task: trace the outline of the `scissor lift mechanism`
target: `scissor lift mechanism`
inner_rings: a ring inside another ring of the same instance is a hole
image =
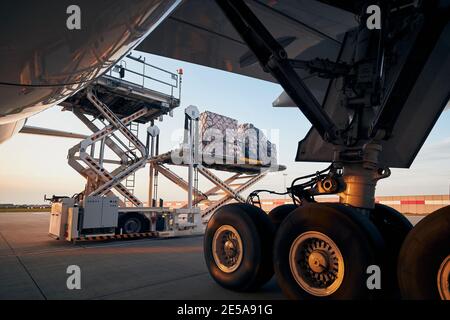
[[[174,91],[181,83],[181,79],[171,74],[176,83],[169,94],[163,94],[126,80],[115,77],[111,72],[97,80],[89,86],[63,103],[64,110],[72,112],[92,133],[70,149],[68,153],[68,164],[87,180],[84,191],[75,196],[75,202],[83,206],[84,200],[99,197],[110,197],[118,194],[124,198],[119,200],[118,214],[125,214],[135,211],[142,213],[151,221],[149,232],[145,236],[183,235],[187,229],[195,227],[202,219],[196,219],[195,215],[201,212],[197,205],[201,202],[207,202],[207,206],[201,213],[201,217],[205,223],[217,208],[230,201],[246,202],[241,193],[261,179],[273,168],[261,164],[256,161],[241,164],[221,162],[208,164],[198,161],[199,144],[198,133],[198,108],[191,106],[185,110],[189,130],[185,132],[183,151],[192,156],[180,165],[188,167],[188,181],[171,170],[168,166],[176,165],[171,159],[172,151],[159,155],[159,128],[153,123],[164,115],[171,114],[172,110],[179,106],[179,98],[174,98]],[[165,208],[162,201],[157,205],[158,173],[188,192],[188,204],[180,209]],[[144,207],[144,203],[134,195],[135,173],[150,163],[150,173],[148,207]],[[166,229],[171,223],[175,214],[178,227],[177,232],[156,232],[156,218],[164,216]],[[78,236],[75,240],[92,239],[102,239],[106,236],[123,236],[98,231],[94,234],[90,233]],[[215,185],[205,192],[198,190],[198,173]],[[146,143],[142,143],[138,136],[139,124],[150,123],[147,133]],[[211,169],[231,172],[234,174],[225,180],[220,179]],[[113,70],[119,73],[129,70],[120,62]],[[145,63],[146,62],[129,55],[128,58]],[[108,159],[109,154],[114,154],[118,159]],[[283,170],[284,166],[277,166],[278,170]]]
[[[73,240],[102,238],[114,235],[115,231],[110,228],[103,228],[103,214],[98,228],[83,231],[80,227],[92,212],[85,210],[86,203],[103,199],[114,199],[116,192],[123,197],[118,206],[119,220],[121,215],[139,213],[149,218],[150,230],[145,235],[168,236],[190,234],[190,230],[199,229],[195,232],[202,232],[198,227],[201,220],[194,217],[199,214],[198,208],[175,209],[160,207],[144,207],[143,202],[135,196],[133,190],[135,186],[134,176],[138,170],[144,167],[148,163],[150,134],[147,138],[147,144],[142,143],[138,136],[139,124],[150,123],[152,129],[157,128],[153,122],[158,119],[162,120],[162,115],[171,114],[173,109],[179,106],[180,90],[177,97],[174,96],[175,89],[181,85],[181,74],[168,73],[175,84],[163,82],[171,87],[170,93],[166,94],[146,88],[144,84],[140,85],[123,79],[123,73],[128,70],[119,63],[119,68],[114,70],[122,74],[120,78],[112,76],[112,72],[100,78],[80,92],[66,100],[63,104],[64,109],[73,112],[93,133],[70,149],[68,155],[68,164],[87,179],[84,191],[74,197],[75,207],[79,206],[84,216],[78,219],[77,227],[80,233],[70,238]],[[163,216],[165,226],[163,230],[156,230],[156,219]],[[148,68],[150,66],[140,59],[130,55],[126,57],[141,62]],[[116,155],[118,159],[110,160],[108,152]],[[62,203],[65,198],[55,197],[55,201]],[[156,79],[140,74],[143,78]],[[108,165],[116,165],[112,171]],[[132,234],[139,237],[143,234]],[[166,72],[158,67],[160,72]],[[181,215],[186,217],[180,220]]]
[[[142,202],[129,191],[121,182],[141,168],[145,166],[148,154],[146,148],[139,139],[128,127],[128,125],[142,116],[148,114],[148,108],[144,108],[126,118],[120,119],[103,103],[93,94],[91,86],[87,90],[87,96],[90,101],[110,123],[102,129],[96,131],[90,136],[71,148],[69,152],[68,162],[73,168],[88,179],[86,190],[89,196],[102,196],[110,193],[111,189],[115,189],[127,200],[137,207],[142,206]],[[108,139],[110,148],[122,159],[127,155],[125,151],[121,149],[119,143],[114,143],[111,138],[117,130],[121,133],[134,145],[139,153],[139,157],[135,152],[129,151],[132,156],[111,173],[103,167],[104,156],[105,140]],[[95,159],[93,155],[95,150],[94,146],[96,142],[101,142],[100,159]],[[82,120],[85,124],[88,120],[84,114],[75,112],[78,118]],[[82,162],[88,167],[85,167],[79,163]],[[87,153],[89,147],[92,154]]]
[[[211,215],[216,209],[230,201],[234,200],[238,202],[245,203],[246,199],[241,195],[243,192],[266,176],[270,168],[262,168],[258,170],[245,170],[235,173],[223,181],[209,169],[203,165],[199,165],[195,168],[199,173],[215,185],[207,191],[203,192],[193,187],[194,196],[193,203],[194,207],[202,202],[207,203],[207,207],[202,210],[202,218],[207,222]],[[181,177],[168,168],[166,164],[173,164],[170,159],[170,152],[156,157],[149,160],[155,170],[184,190],[188,191],[190,183]],[[222,170],[229,171],[225,164]],[[284,168],[280,166],[281,171]],[[213,200],[214,197],[220,197]],[[184,208],[189,206],[185,204]],[[218,166],[213,167],[217,169]]]
[[[64,109],[72,111],[93,133],[70,149],[68,155],[68,164],[88,180],[83,195],[88,196],[99,196],[112,195],[114,190],[124,197],[122,205],[129,204],[136,207],[142,207],[143,203],[132,193],[135,186],[135,173],[146,165],[149,155],[149,146],[142,143],[138,136],[139,123],[149,123],[154,124],[155,119],[161,119],[163,115],[170,114],[174,108],[178,107],[181,90],[178,91],[178,97],[174,96],[174,89],[181,88],[181,75],[171,73],[146,63],[145,59],[137,58],[130,54],[125,58],[141,63],[144,70],[152,67],[161,72],[168,73],[173,82],[161,81],[123,66],[125,60],[120,61],[108,74],[101,77],[82,91],[71,97],[62,103]],[[170,86],[170,93],[164,93],[149,89],[145,85],[146,78]],[[126,72],[143,77],[141,85],[123,79]],[[120,160],[107,160],[105,156],[105,147],[108,147]],[[110,172],[104,164],[115,164],[119,166]],[[120,78],[114,76],[114,71],[120,74]],[[104,128],[97,127],[99,121]],[[96,150],[98,144],[100,149]]]
[[[218,156],[214,159],[209,159],[208,163],[202,161],[204,155],[199,149],[199,138],[198,111],[196,107],[190,106],[185,110],[187,127],[185,131],[184,143],[180,149],[160,154],[152,154],[149,160],[150,166],[151,180],[156,181],[159,173],[184,190],[188,192],[188,204],[182,208],[196,206],[203,201],[208,206],[202,210],[202,217],[204,222],[207,222],[216,209],[230,201],[234,200],[245,204],[246,200],[241,194],[250,187],[267,175],[268,171],[280,171],[285,169],[283,165],[263,164],[262,162],[248,159],[238,162],[233,159],[229,159],[225,156]],[[194,182],[198,182],[198,178],[193,179],[200,174],[215,186],[204,192],[200,191]],[[189,167],[188,177],[187,181],[168,168],[168,165],[180,165]],[[157,197],[157,185],[150,183],[149,198],[153,203]],[[211,171],[213,170],[225,171],[233,173],[233,175],[223,180]],[[174,162],[174,153],[187,161],[181,161]],[[208,159],[212,156],[208,154]]]

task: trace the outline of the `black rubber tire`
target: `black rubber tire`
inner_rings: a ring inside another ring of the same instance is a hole
[[[388,206],[380,204],[376,204],[374,209],[371,213],[370,218],[381,234],[386,245],[383,253],[382,278],[383,298],[388,299],[398,299],[401,297],[400,290],[398,283],[397,272],[398,258],[401,247],[405,239],[413,227],[410,221],[402,214],[396,210]]]
[[[450,253],[450,205],[436,211],[426,217],[417,224],[407,236],[400,251],[398,263],[398,277],[402,298],[412,300],[433,300],[440,299],[437,284],[437,280],[438,270],[441,264]]]
[[[294,210],[298,207],[297,205],[293,204],[286,204],[276,207],[269,212],[269,217],[273,224],[275,228],[275,230],[278,230],[281,224],[286,217]]]
[[[358,213],[351,208],[337,204],[312,203],[303,205],[295,210],[287,217],[278,230],[274,245],[274,251],[275,273],[280,287],[288,298],[293,299],[337,300],[346,299],[369,299],[377,297],[378,293],[368,289],[366,283],[368,277],[366,270],[369,265],[377,265],[380,259],[379,253],[385,247],[381,236],[369,219]],[[343,281],[339,288],[331,295],[324,297],[316,297],[303,290],[292,275],[289,264],[289,252],[292,244],[299,235],[308,231],[318,231],[330,237],[340,249],[344,260],[345,270]]]
[[[225,288],[237,291],[252,291],[257,289],[271,279],[273,275],[273,270],[272,253],[274,234],[274,228],[267,214],[259,208],[248,204],[238,203],[234,203],[220,207],[211,218],[206,229],[204,239],[204,255],[206,264],[210,274],[217,283]],[[233,273],[224,273],[216,264],[212,252],[212,243],[215,231],[223,225],[230,225],[236,229],[241,236],[244,254],[240,265]]]
[[[118,223],[118,227],[119,233],[121,229],[123,234],[125,234],[140,233],[145,231],[146,229],[146,225],[148,225],[148,221],[145,217],[138,213],[128,213],[120,216],[119,219]],[[138,230],[133,231],[126,231],[124,227],[127,222],[128,221],[133,219],[139,222],[139,226]]]

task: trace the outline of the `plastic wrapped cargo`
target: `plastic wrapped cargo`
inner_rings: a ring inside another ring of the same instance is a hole
[[[238,143],[242,152],[244,157],[249,159],[256,160],[260,160],[265,162],[274,160],[276,156],[276,146],[269,141],[262,130],[259,129],[252,124],[248,123],[238,125],[237,135]]]
[[[217,158],[225,158],[247,163],[256,160],[265,164],[276,163],[276,146],[269,141],[262,130],[256,128],[253,124],[247,123],[238,125],[238,120],[211,112],[207,111],[200,114],[199,122],[202,151],[205,155]]]
[[[211,112],[207,111],[200,114],[199,120],[201,140],[204,154],[210,155],[214,157],[223,158],[230,158],[234,159],[240,152],[236,137],[238,121],[235,119]]]
[[[218,114],[212,112],[206,111],[201,113],[199,118],[200,130],[202,141],[206,144],[220,137],[223,137],[224,142],[233,143],[236,139],[236,133],[238,125],[238,120]]]

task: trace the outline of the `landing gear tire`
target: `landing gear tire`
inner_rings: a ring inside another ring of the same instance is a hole
[[[259,208],[247,204],[235,203],[220,207],[209,221],[204,238],[204,255],[206,264],[210,274],[217,283],[226,288],[237,291],[251,291],[257,289],[271,279],[273,272],[272,252],[274,233],[274,228],[267,214]]]
[[[291,204],[286,204],[276,207],[270,211],[268,215],[272,222],[275,228],[277,231],[279,227],[283,221],[291,212],[297,208],[297,205]]]
[[[366,283],[368,276],[366,272],[368,266],[378,264],[380,251],[383,247],[383,241],[379,233],[368,218],[356,213],[353,209],[339,205],[323,204],[315,203],[313,204],[306,204],[296,209],[287,217],[278,230],[274,245],[274,267],[278,282],[285,295],[291,299],[370,299],[374,294],[368,288]]]
[[[409,234],[405,240],[400,252],[398,266],[398,276],[400,289],[402,294],[402,298],[412,300],[433,300],[437,299],[450,300],[450,291],[449,287],[450,277],[450,206],[440,209],[429,215],[417,224]]]
[[[412,230],[413,226],[407,218],[395,209],[381,204],[376,204],[374,209],[371,214],[370,218],[381,234],[386,245],[385,250],[383,254],[384,258],[384,262],[382,268],[382,278],[383,298],[392,299],[397,299],[401,297],[400,290],[398,284],[397,271],[398,259],[400,250],[403,243],[408,234]]]

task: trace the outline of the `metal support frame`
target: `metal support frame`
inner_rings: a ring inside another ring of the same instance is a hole
[[[153,157],[159,153],[159,137],[160,131],[158,127],[152,123],[152,124],[147,130],[147,148],[149,151],[149,158]],[[156,195],[155,185],[157,185],[157,172],[155,168],[151,162],[149,164],[149,172],[148,195],[148,199],[147,206],[154,206],[156,205],[154,197],[158,196]]]
[[[130,192],[130,193],[134,194],[135,189],[136,185],[136,172],[134,172],[125,178],[125,186]],[[130,122],[128,126],[127,126],[130,131],[131,132],[137,137],[139,137],[139,123],[135,122]],[[135,152],[137,149],[131,141],[130,142],[129,140],[128,145],[129,150],[127,155],[130,156],[128,157],[134,156]],[[124,199],[125,204],[126,203],[126,199]]]
[[[199,123],[198,125],[199,113],[198,108],[194,106],[190,106],[185,109],[185,131],[183,152],[187,152],[187,162],[183,163],[188,166],[188,176],[187,181],[175,173],[167,167],[158,155],[151,152],[152,157],[149,159],[151,170],[160,173],[169,180],[187,192],[188,196],[188,203],[182,208],[190,210],[202,202],[206,202],[210,205],[202,211],[202,219],[207,220],[214,211],[222,205],[232,200],[245,203],[247,201],[240,195],[243,191],[261,179],[266,175],[267,171],[262,171],[256,174],[248,174],[236,173],[224,181],[200,163],[199,154]],[[214,184],[214,186],[205,192],[198,190],[198,173]],[[245,180],[234,184],[232,183],[239,179]],[[219,199],[211,200],[214,196],[221,196]]]
[[[243,0],[216,0],[218,5],[260,63],[264,71],[268,72],[275,78],[317,131],[323,140],[334,145],[335,155],[333,162],[342,168],[342,186],[334,192],[339,193],[341,202],[357,207],[370,209],[374,208],[374,199],[375,187],[378,180],[385,177],[386,168],[379,168],[378,157],[382,150],[379,142],[374,139],[367,139],[367,133],[361,133],[356,150],[346,145],[345,130],[340,130],[321,105],[317,101],[296,72],[295,68],[307,69],[311,73],[320,73],[323,69],[323,77],[335,78],[344,77],[350,73],[352,66],[342,63],[337,63],[320,59],[308,61],[293,60],[289,59],[286,52],[260,21]]]
[[[247,189],[266,176],[267,171],[263,171],[258,174],[246,175],[238,174],[219,184],[214,187],[205,193],[210,195],[209,196],[213,195],[218,191],[211,192],[214,190],[222,189],[222,186],[231,184],[234,180],[245,179],[246,181],[239,183],[234,184],[235,189],[231,189],[233,193],[231,194],[224,190],[225,194],[219,199],[210,203],[210,205],[202,211],[202,218],[207,221],[215,211],[217,209],[221,206],[234,199],[234,200],[245,203],[246,201],[240,194]]]
[[[165,166],[165,165],[152,162],[151,162],[153,167],[166,178],[170,181],[174,183],[187,192],[189,192],[189,183],[186,181],[181,177]],[[192,193],[195,197],[196,201],[192,201],[191,205],[195,206],[197,203],[203,200],[207,199],[207,195],[196,188],[192,188]]]
[[[159,129],[153,121],[167,114],[180,103],[174,100],[172,91],[170,96],[164,95],[150,89],[136,86],[126,81],[114,82],[101,78],[78,93],[78,97],[64,101],[64,110],[71,112],[92,131],[92,135],[79,137],[83,139],[68,151],[68,163],[87,180],[85,190],[69,199],[75,203],[71,208],[76,215],[71,217],[72,229],[76,231],[68,236],[68,240],[75,240],[81,237],[105,239],[151,236],[167,237],[200,234],[203,229],[202,221],[199,208],[190,207],[178,209],[163,207],[162,202],[157,206],[151,202],[157,195],[157,175],[165,168],[150,162],[149,197],[149,207],[144,207],[142,202],[134,195],[135,175],[136,171],[145,166],[151,157],[159,157]],[[132,235],[114,235],[119,214],[124,215],[129,213],[139,213],[149,218],[151,231]],[[108,195],[115,204],[115,212],[109,205],[105,207],[106,217],[111,218],[103,226],[103,205],[100,204],[101,210],[85,205],[91,201],[97,205],[107,197]],[[101,222],[95,221],[101,228],[89,228],[77,223],[91,217],[97,218],[101,213]],[[151,122],[151,126],[147,128],[147,138],[144,144],[139,138],[139,125]],[[165,226],[156,232],[158,218],[163,218]],[[192,144],[199,137],[192,125],[191,136]],[[131,93],[124,102],[116,97],[122,97],[125,89]],[[104,164],[116,164],[115,170],[108,170]],[[105,159],[113,152],[118,158],[113,160]],[[207,198],[199,192],[196,192],[196,199]],[[119,200],[114,191],[125,197],[124,201]],[[172,80],[181,81],[181,72]],[[192,189],[192,182],[185,186],[186,190]],[[197,148],[193,145],[191,149],[197,153]],[[80,220],[77,218],[80,209]],[[127,207],[127,202],[133,205]],[[166,176],[170,176],[167,169]]]
[[[150,166],[149,177],[149,189],[148,198],[150,207],[156,207],[154,201],[157,194],[157,175],[160,173],[170,181],[176,184],[188,193],[188,204],[182,208],[188,214],[200,209],[196,208],[200,202],[207,202],[208,206],[203,211],[201,216],[205,222],[217,208],[230,201],[246,202],[246,199],[240,195],[245,190],[264,177],[270,169],[266,167],[259,172],[250,174],[235,173],[229,178],[222,180],[210,170],[202,166],[199,162],[199,131],[198,124],[199,112],[195,106],[190,106],[185,110],[186,118],[185,146],[188,153],[188,161],[184,165],[188,165],[188,182],[171,170],[162,162],[159,156],[159,128],[152,124],[147,130],[147,141],[145,145],[140,142],[137,136],[137,130],[130,130],[130,124],[147,114],[146,108],[122,119],[117,118],[111,110],[96,97],[88,87],[87,92],[91,102],[98,108],[108,121],[100,121],[106,126],[101,129],[94,123],[95,119],[91,120],[78,109],[70,109],[93,133],[69,150],[69,164],[88,180],[85,192],[86,196],[95,195],[101,190],[105,194],[112,195],[111,190],[115,189],[134,205],[142,208],[142,202],[135,197],[120,181],[128,181],[126,177],[132,174],[149,162]],[[205,192],[200,191],[197,186],[198,173],[215,185]],[[105,159],[105,147],[109,147],[121,160],[113,161]],[[104,163],[114,163],[120,166],[110,173],[103,167]],[[100,142],[100,156],[95,158],[95,145]],[[128,139],[128,143],[121,141],[115,132],[119,132]],[[136,153],[141,153],[141,157],[136,158]]]
[[[197,168],[200,174],[214,184],[214,186],[208,190],[204,192],[195,187],[192,187],[192,194],[194,197],[191,203],[183,207],[185,209],[189,209],[189,205],[193,207],[201,203],[206,203],[209,205],[202,210],[202,218],[207,221],[211,214],[219,207],[233,200],[244,203],[247,202],[245,198],[241,196],[241,193],[266,176],[268,171],[261,171],[260,173],[250,174],[236,173],[227,179],[223,180],[218,177],[210,170],[200,165]],[[170,181],[189,193],[190,188],[188,182],[168,168],[166,165],[158,162],[157,158],[150,161],[151,165]],[[220,196],[220,198],[213,200],[215,196]]]
[[[96,125],[80,112],[74,111],[75,115],[93,131],[94,133],[70,149],[68,156],[68,161],[71,166],[88,180],[86,185],[85,196],[90,196],[111,194],[111,190],[114,189],[120,193],[127,200],[136,206],[142,206],[142,202],[129,190],[121,182],[141,168],[146,164],[148,156],[147,148],[142,144],[138,138],[128,127],[129,124],[147,114],[148,109],[144,108],[127,117],[120,119],[104,104],[96,97],[90,88],[87,88],[87,95],[89,99],[99,110],[109,122],[103,129],[99,129]],[[121,165],[112,172],[110,172],[104,168],[104,152],[105,144],[119,156]],[[139,158],[134,151],[127,148],[124,151],[118,140],[113,138],[116,131],[120,131],[125,138],[129,140],[129,145],[140,153]],[[94,158],[95,143],[100,142],[100,154],[98,159]],[[79,163],[81,160],[88,168]],[[89,147],[91,152],[88,152]]]
[[[391,91],[381,106],[381,110],[373,120],[371,124],[371,136],[374,137],[381,132],[386,140],[391,138],[392,132],[404,108],[403,108],[415,83],[415,81],[422,71],[425,64],[429,58],[438,42],[450,19],[450,7],[448,3],[443,3],[432,9],[428,8],[429,12],[424,17],[416,18],[415,23],[422,26],[415,33],[414,50],[410,50],[406,57],[404,64],[398,76],[397,80],[391,89]],[[441,111],[441,113],[446,104],[444,100]],[[444,64],[444,58],[441,63]]]
[[[264,69],[274,77],[324,139],[331,142],[338,140],[339,134],[337,127],[331,119],[323,110],[321,106],[296,72],[284,49],[275,39],[245,3],[243,0],[215,0],[235,29],[246,43],[250,49],[257,58]]]

